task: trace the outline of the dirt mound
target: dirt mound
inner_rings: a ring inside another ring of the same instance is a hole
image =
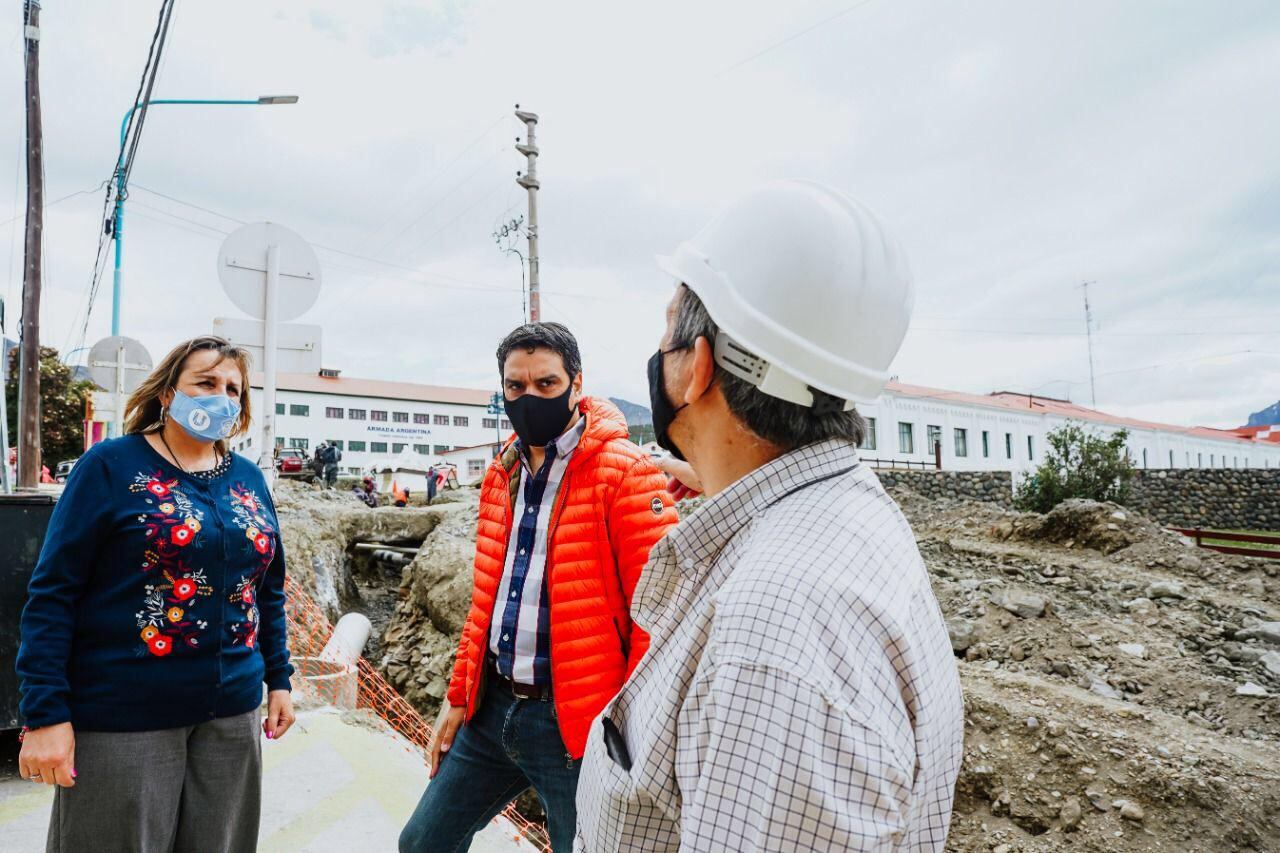
[[[1002,522],[995,533],[1005,538],[1079,546],[1110,554],[1138,543],[1160,537],[1173,537],[1145,518],[1116,504],[1082,499],[1072,499],[1062,503],[1045,515],[1026,513],[1011,522]]]

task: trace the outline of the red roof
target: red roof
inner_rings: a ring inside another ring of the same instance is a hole
[[[279,390],[415,401],[446,403],[477,406],[488,406],[493,392],[484,390],[356,378],[336,377],[327,377],[316,374],[292,374],[282,373],[277,375],[277,386]],[[263,388],[262,373],[254,373],[250,384],[256,388]]]
[[[1224,430],[1206,427],[1186,427],[1117,416],[1059,399],[1009,392],[998,392],[986,395],[972,394],[904,384],[892,380],[886,387],[886,392],[913,398],[935,398],[943,401],[997,409],[1052,415],[1066,419],[1086,421],[1127,428],[1165,431],[1201,438],[1229,441],[1239,441],[1253,443],[1254,439],[1243,435],[1239,430]]]
[[[1254,440],[1276,443],[1280,443],[1280,425],[1269,425],[1265,426],[1242,427],[1232,431],[1241,436]]]

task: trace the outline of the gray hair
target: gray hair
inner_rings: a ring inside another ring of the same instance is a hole
[[[753,433],[762,439],[787,451],[829,439],[842,439],[857,445],[862,443],[865,433],[865,421],[856,410],[841,411],[818,415],[810,408],[765,394],[752,384],[727,372],[717,364],[715,368],[714,380],[719,386],[731,413]],[[690,348],[699,337],[705,337],[713,347],[720,330],[695,292],[681,284],[670,348]]]

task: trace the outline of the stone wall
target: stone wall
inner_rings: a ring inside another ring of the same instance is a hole
[[[1125,504],[1164,525],[1225,529],[1280,530],[1280,469],[1176,469],[1137,471],[1133,481],[1131,497]]]
[[[991,502],[1007,508],[1012,507],[1012,477],[1008,471],[956,471],[876,469],[876,473],[886,489],[898,485],[904,486],[930,499],[957,498]]]

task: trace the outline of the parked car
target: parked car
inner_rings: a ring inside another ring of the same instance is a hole
[[[65,460],[58,463],[55,469],[54,478],[56,483],[65,483],[72,469],[78,460],[78,459]]]
[[[277,451],[275,464],[278,475],[283,478],[309,480],[314,478],[315,473],[310,464],[310,458],[306,452],[299,448],[281,448]]]

